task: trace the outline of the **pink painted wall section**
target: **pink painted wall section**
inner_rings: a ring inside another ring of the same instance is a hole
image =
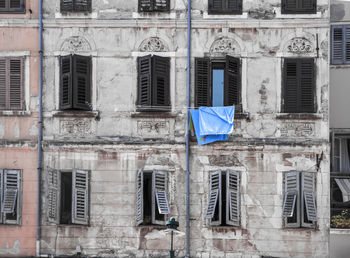
[[[37,191],[37,171],[36,167],[37,157],[37,151],[36,147],[24,146],[19,147],[7,147],[0,149],[0,168],[17,169],[22,169],[22,193],[23,191],[22,200],[22,214],[21,225],[4,225],[0,224],[0,257],[5,257],[34,256],[36,251],[35,247],[36,237]]]
[[[0,19],[12,18],[23,19],[29,19],[27,20],[33,19],[37,19],[39,16],[39,11],[38,13],[39,7],[39,1],[37,0],[25,0],[25,13],[19,14],[0,14]],[[33,10],[31,14],[29,10]]]

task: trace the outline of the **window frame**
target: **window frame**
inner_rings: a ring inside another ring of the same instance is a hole
[[[286,1],[289,1],[287,0],[281,0],[281,14],[316,14],[317,12],[317,0],[311,0],[313,1],[312,6],[313,4],[313,8],[311,9],[302,9],[304,8],[297,6],[303,3],[301,2],[306,0],[295,0],[297,1],[296,5],[297,5],[295,9],[286,9]]]
[[[144,0],[138,0],[138,11],[139,13],[156,12],[170,12],[170,0],[165,0],[166,2],[166,7],[164,8],[157,9],[156,2],[159,0],[146,0],[146,2],[150,2],[150,7],[144,9],[142,6],[142,1]]]
[[[221,9],[215,9],[214,6],[214,1],[216,0],[208,0],[208,15],[240,15],[242,14],[243,6],[243,0],[221,0],[225,6]],[[238,8],[236,9],[229,10],[229,1],[237,1]]]
[[[22,14],[26,13],[26,1],[24,0],[20,0],[20,8],[10,8],[10,4],[11,0],[4,0],[5,2],[5,8],[0,8],[0,14]]]
[[[79,5],[76,4],[76,0],[66,0],[67,1],[71,1],[71,6],[72,4],[71,10],[68,10],[68,8],[67,6],[66,8],[63,3],[65,0],[60,0],[60,13],[64,14],[71,13],[91,13],[92,11],[92,0],[86,0],[87,2],[87,6],[86,10],[83,9],[79,10]]]

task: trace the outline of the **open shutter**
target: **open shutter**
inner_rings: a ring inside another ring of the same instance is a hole
[[[302,173],[302,189],[303,199],[304,205],[301,206],[306,208],[307,221],[308,220],[314,222],[318,221],[317,220],[317,213],[315,195],[315,173],[310,173],[304,172],[306,173]],[[311,223],[306,223],[304,218],[302,222],[303,227],[304,226],[309,226],[307,225]]]
[[[233,14],[241,14],[242,12],[242,0],[227,0],[227,7],[228,13]]]
[[[226,201],[227,199],[226,206],[226,224],[235,226],[239,226],[240,224],[240,172],[236,171],[227,170],[226,175]]]
[[[73,107],[72,102],[72,94],[73,96],[72,87],[72,55],[67,55],[69,56],[62,56],[60,59],[60,109],[63,110],[70,109]]]
[[[299,97],[298,90],[298,78],[297,59],[289,59],[289,58],[284,60],[284,84],[283,82],[284,90],[283,89],[284,97],[283,99],[284,103],[284,112],[289,113],[297,113],[298,111],[298,95]]]
[[[138,104],[139,106],[150,107],[151,105],[151,95],[152,91],[151,86],[152,62],[152,60],[151,55],[146,55],[148,56],[138,57]]]
[[[284,179],[285,181],[285,188],[283,206],[282,216],[285,217],[292,217],[294,212],[297,198],[299,191],[299,172],[287,172]]]
[[[79,12],[91,12],[91,0],[75,0],[74,3],[74,11]]]
[[[158,209],[159,214],[169,214],[170,212],[169,203],[168,205],[167,189],[166,184],[167,186],[167,174],[166,172],[158,171],[154,171],[152,177],[153,175],[153,184],[155,191],[155,195],[157,203]]]
[[[331,29],[331,40],[332,38],[331,52],[332,64],[342,64],[344,61],[344,54],[343,56],[345,44],[344,43],[344,27],[342,26],[332,26]]]
[[[154,11],[161,12],[165,12],[170,10],[170,0],[153,0],[154,6]]]
[[[91,57],[85,56],[73,55],[73,64],[74,62],[73,71],[74,76],[73,79],[73,108],[84,110],[90,110],[91,102],[91,73],[90,75],[91,67]]]
[[[9,108],[12,110],[18,110],[22,109],[23,105],[22,100],[23,102],[22,82],[23,78],[22,77],[22,60],[20,59],[10,59],[10,71],[9,78],[10,82],[9,86]]]
[[[300,87],[300,108],[299,112],[307,113],[311,113],[314,112],[314,97],[315,91],[314,87],[315,81],[314,60],[311,58],[304,58],[299,60],[300,62],[300,81],[299,79]]]
[[[216,207],[216,205],[220,205],[221,199],[221,170],[217,170],[219,171],[211,172],[210,175],[210,186],[208,200],[206,213],[205,218],[209,219],[213,219]],[[221,224],[221,211],[220,206],[219,209],[219,224]]]
[[[210,96],[210,62],[209,58],[196,58],[195,61],[195,103],[196,107],[206,106],[210,106],[211,105]]]
[[[225,74],[224,95],[224,105],[226,106],[230,106],[235,105],[235,112],[239,113],[242,112],[241,97],[241,89],[240,66],[240,60],[237,58],[229,56],[226,56]]]
[[[89,202],[88,200],[89,186],[88,171],[78,170],[73,170],[73,174],[72,197],[72,224],[78,224],[87,225],[89,220],[89,215],[88,217],[89,209]]]
[[[7,109],[7,88],[7,70],[6,59],[0,59],[0,109]]]
[[[136,225],[139,225],[143,223],[143,171],[140,169],[137,173],[137,180],[136,185],[137,183],[136,194]]]
[[[15,210],[17,200],[19,192],[20,178],[20,171],[18,170],[4,170],[4,193],[3,200],[1,208],[1,212],[6,213],[13,213]]]
[[[63,12],[72,12],[73,10],[73,0],[60,0],[60,11]]]
[[[152,106],[165,106],[169,107],[170,105],[169,90],[169,80],[170,72],[169,74],[170,62],[170,58],[168,57],[153,56],[152,61],[153,77],[152,75],[153,84],[152,82],[153,87],[152,92]]]
[[[138,0],[138,11],[141,12],[148,12],[153,11],[153,4],[154,0]]]
[[[59,223],[59,205],[60,195],[59,197],[60,191],[59,192],[60,182],[60,173],[58,170],[52,169],[48,169],[47,172],[47,209],[46,207],[48,221],[56,223]]]

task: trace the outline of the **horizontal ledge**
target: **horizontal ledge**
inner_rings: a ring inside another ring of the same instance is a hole
[[[176,118],[178,114],[176,113],[163,112],[157,111],[151,112],[153,111],[148,111],[150,112],[133,112],[129,115],[133,118],[150,118],[154,119],[161,118]]]
[[[30,116],[32,114],[31,111],[17,110],[19,111],[13,110],[2,110],[4,111],[0,111],[0,116]]]
[[[71,117],[80,118],[78,117],[85,118],[90,118],[88,117],[94,118],[98,116],[99,112],[97,111],[84,111],[74,110],[70,111],[51,111],[52,117]]]

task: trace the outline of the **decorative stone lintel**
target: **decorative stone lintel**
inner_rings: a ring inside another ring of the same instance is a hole
[[[288,44],[286,48],[286,52],[297,54],[299,54],[312,53],[314,50],[312,46],[312,43],[307,39],[303,37],[296,37],[292,39],[291,39]]]
[[[169,51],[168,47],[166,45],[160,38],[156,37],[152,37],[143,41],[140,46],[139,49],[140,52],[165,52]]]
[[[213,53],[230,53],[239,52],[239,47],[237,43],[234,39],[228,38],[220,38],[216,40],[215,40],[212,45],[210,49],[210,52]]]
[[[67,52],[74,53],[78,52],[91,51],[91,47],[87,40],[84,38],[80,36],[72,36],[64,41],[61,46],[61,49],[59,49],[63,52]]]

